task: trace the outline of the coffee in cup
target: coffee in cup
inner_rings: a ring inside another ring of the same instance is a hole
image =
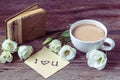
[[[92,50],[96,49],[100,49],[105,51],[109,51],[113,49],[115,45],[114,39],[113,41],[112,39],[107,37],[107,29],[101,22],[94,20],[88,19],[84,19],[86,20],[81,20],[76,22],[71,25],[70,30],[70,38],[72,43],[75,47],[76,48],[80,51],[82,52],[86,52],[85,53]],[[107,46],[103,44],[106,43],[110,45],[111,46]]]
[[[75,30],[72,31],[73,36],[82,41],[86,41],[90,42],[97,41],[101,39],[105,36],[105,34],[104,30],[100,29],[102,28],[96,27],[96,25],[90,24],[84,24],[80,25],[76,26],[77,27],[73,29]]]

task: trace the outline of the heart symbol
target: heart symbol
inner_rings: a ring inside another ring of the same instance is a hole
[[[45,65],[51,62],[47,60],[48,61],[41,61],[42,64]]]

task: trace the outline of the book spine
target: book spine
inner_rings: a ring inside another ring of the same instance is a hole
[[[23,19],[19,18],[14,21],[10,23],[7,23],[7,38],[15,41],[19,44],[22,44],[23,43],[22,38],[22,20]]]
[[[15,29],[15,37],[17,38],[15,38],[18,43],[18,44],[22,44],[23,43],[22,38],[22,20],[23,19],[19,18],[15,20],[15,27],[14,25]]]

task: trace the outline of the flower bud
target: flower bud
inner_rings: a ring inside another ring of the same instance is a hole
[[[20,59],[21,60],[26,59],[33,53],[33,49],[32,46],[23,45],[19,47],[18,51],[18,55]]]
[[[0,57],[0,63],[12,62],[13,58],[13,57],[10,52],[6,51],[3,51]]]
[[[64,45],[60,50],[58,53],[58,55],[62,57],[63,58],[65,58],[67,60],[71,60],[75,58],[76,54],[76,49],[75,49],[68,45]]]
[[[52,50],[52,51],[57,53],[60,49],[62,45],[60,41],[57,39],[52,40],[49,44],[49,49]]]
[[[89,60],[87,62],[89,67],[91,67],[95,68],[99,70],[102,70],[105,66],[107,62],[107,58],[105,53],[101,51],[97,50],[93,50],[89,52],[86,54],[86,58]]]
[[[4,51],[10,51],[8,52],[13,53],[17,51],[17,43],[9,39],[5,40],[2,44],[2,48],[0,48]]]
[[[41,44],[45,45],[49,43],[51,41],[52,41],[53,38],[51,37],[49,37]]]

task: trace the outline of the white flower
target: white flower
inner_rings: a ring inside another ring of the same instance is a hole
[[[13,53],[17,51],[17,43],[9,39],[5,40],[2,44],[2,48],[0,48],[4,51],[10,51],[8,52]]]
[[[65,58],[67,60],[71,60],[75,58],[76,54],[76,49],[75,49],[68,45],[64,45],[60,50],[58,53],[58,55],[62,57],[63,58]]]
[[[60,49],[62,45],[60,41],[57,39],[52,40],[49,44],[49,49],[52,50],[52,51],[57,53]]]
[[[0,63],[12,62],[13,58],[13,57],[10,52],[6,51],[3,51],[0,57]]]
[[[102,70],[105,66],[107,62],[107,58],[105,53],[101,51],[97,50],[93,50],[89,52],[86,54],[86,58],[89,60],[87,62],[89,67],[91,67],[95,68],[99,70]]]
[[[20,59],[21,60],[26,59],[33,53],[33,49],[32,46],[23,45],[19,47],[18,51],[18,55]]]

